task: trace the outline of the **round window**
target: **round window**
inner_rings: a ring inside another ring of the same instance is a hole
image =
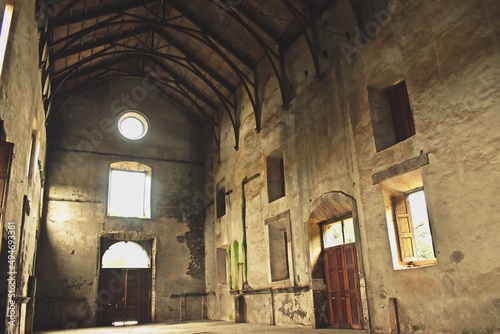
[[[149,125],[147,118],[142,114],[138,112],[134,111],[129,111],[122,113],[118,119],[118,129],[121,134],[126,138],[130,140],[137,140],[142,138],[146,135],[148,131]]]

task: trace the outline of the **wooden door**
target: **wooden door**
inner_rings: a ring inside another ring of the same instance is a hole
[[[324,257],[327,292],[327,303],[329,314],[330,326],[334,328],[345,328],[362,329],[362,323],[361,300],[360,298],[359,281],[355,244],[347,244],[339,246],[325,249]]]
[[[101,269],[99,285],[100,296],[106,296],[106,301],[100,300],[99,311],[99,325],[103,326],[107,326],[111,325],[115,322],[123,322],[136,321],[139,323],[145,323],[150,322],[151,314],[151,269]]]

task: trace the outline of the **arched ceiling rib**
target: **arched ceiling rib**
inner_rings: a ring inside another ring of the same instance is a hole
[[[266,58],[270,61],[281,88],[284,106],[289,102],[284,87],[285,82],[281,64],[283,53],[300,35],[304,33],[313,54],[313,43],[307,31],[310,27],[312,19],[331,4],[332,0],[304,1],[300,0],[91,0],[41,0],[37,4],[41,38],[40,49],[44,100],[48,115],[73,93],[93,83],[120,77],[154,77],[159,87],[198,119],[209,124],[217,140],[219,112],[224,112],[229,115],[234,129],[237,149],[239,124],[234,98],[235,89],[241,84],[252,103],[256,117],[256,128],[260,131],[260,117],[259,102],[255,93],[252,72],[261,59]]]

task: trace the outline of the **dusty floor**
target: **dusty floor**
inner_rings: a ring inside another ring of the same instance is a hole
[[[159,324],[153,324],[136,326],[118,327],[93,328],[87,329],[77,329],[57,331],[53,331],[35,332],[35,334],[52,334],[61,333],[84,334],[103,334],[134,333],[146,334],[163,333],[194,334],[218,334],[257,333],[261,334],[266,333],[308,334],[317,333],[346,334],[357,334],[368,333],[367,331],[351,330],[317,329],[310,329],[260,325],[254,324],[242,324],[230,322],[214,321],[198,321],[194,322]]]

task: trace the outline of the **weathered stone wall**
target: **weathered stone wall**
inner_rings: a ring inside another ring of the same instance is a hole
[[[41,192],[43,186],[46,145],[45,115],[41,97],[41,81],[39,68],[37,28],[34,19],[34,0],[33,1],[15,2],[14,12],[0,84],[0,117],[4,122],[5,140],[14,144],[14,157],[12,161],[4,225],[2,231],[4,238],[1,247],[0,287],[1,319],[5,319],[7,279],[9,247],[7,243],[7,228],[15,224],[15,246],[12,255],[16,256],[14,265],[17,272],[14,276],[16,280],[16,311],[13,318],[7,318],[11,323],[7,324],[9,332],[23,333],[32,327],[34,297],[28,287],[29,276],[35,276],[35,257],[40,219]],[[1,0],[0,5],[0,23],[2,20],[6,1]],[[32,135],[34,139],[34,152],[30,165],[30,158]],[[24,198],[28,201],[24,208],[29,208],[29,212],[23,213]],[[27,173],[30,167],[32,172]]]
[[[207,239],[206,262],[207,291],[215,293],[209,298],[209,317],[229,320],[235,318],[234,297],[241,290],[262,290],[263,294],[245,294],[247,322],[314,326],[313,291],[283,293],[279,288],[312,286],[312,243],[308,226],[311,204],[325,193],[339,191],[355,199],[357,209],[356,236],[362,288],[364,327],[379,333],[391,332],[390,298],[397,298],[399,327],[402,332],[452,333],[486,333],[500,330],[498,263],[494,259],[500,226],[496,211],[500,177],[498,156],[500,119],[497,106],[500,101],[500,27],[497,23],[500,13],[497,2],[477,0],[451,3],[419,1],[366,1],[362,15],[367,34],[362,41],[358,24],[348,1],[337,1],[316,22],[321,79],[315,78],[312,60],[302,37],[287,51],[286,62],[288,80],[293,98],[288,109],[283,112],[279,88],[266,61],[259,64],[259,94],[262,100],[262,131],[257,134],[250,104],[242,92],[238,97],[241,126],[240,149],[235,151],[229,120],[223,122],[220,164],[213,163],[214,184],[225,179],[227,213],[221,218],[215,218],[215,207],[209,207],[205,225]],[[436,265],[402,270],[394,270],[384,198],[384,183],[373,184],[372,176],[423,154],[428,154],[429,164],[418,168],[424,185],[437,260]],[[380,88],[405,78],[417,134],[406,140],[377,153],[368,94],[369,87]],[[290,214],[293,251],[289,280],[277,283],[270,280],[270,259],[266,220],[288,210]],[[270,204],[267,198],[265,157],[277,149],[283,151],[286,196]],[[228,260],[230,283],[217,284],[216,247],[226,247],[233,250]],[[260,174],[244,186],[246,210],[242,210],[243,179]],[[243,255],[243,220],[246,224],[247,260]],[[266,291],[271,288],[280,292],[274,302]],[[349,31],[350,39],[331,33]],[[239,251],[239,258],[234,257],[235,246]]]
[[[37,328],[95,327],[100,298],[105,292],[98,290],[100,236],[111,233],[123,234],[125,239],[154,239],[153,254],[153,321],[202,318],[202,297],[190,297],[186,299],[172,298],[171,294],[196,293],[204,292],[204,259],[203,226],[201,212],[193,210],[196,191],[203,185],[203,149],[200,125],[155,88],[153,83],[142,80],[113,80],[83,91],[72,96],[52,115],[46,197],[46,218],[43,224],[39,254],[39,273],[44,279],[39,283],[36,318]],[[109,167],[112,162],[130,160],[149,165],[152,169],[151,219],[118,218],[106,216]],[[127,142],[117,134],[115,119],[125,109],[138,110],[148,117],[150,124],[148,136],[136,142]]]

